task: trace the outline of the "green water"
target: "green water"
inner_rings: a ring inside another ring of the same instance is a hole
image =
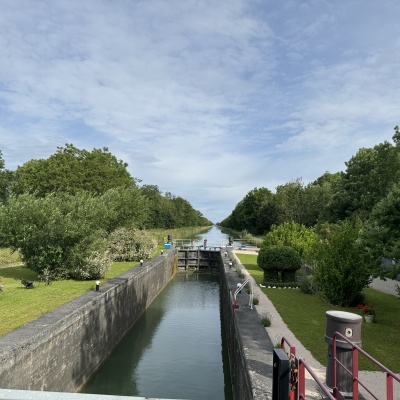
[[[220,289],[218,276],[202,274],[178,274],[154,301],[116,348],[111,355],[81,391],[85,393],[154,397],[169,399],[212,400],[232,400],[232,395],[224,328],[221,320]]]

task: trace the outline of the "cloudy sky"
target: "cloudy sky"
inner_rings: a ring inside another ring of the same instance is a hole
[[[142,184],[153,184],[187,200],[214,223],[227,217],[242,198],[255,187],[266,187],[273,191],[278,186],[300,177],[306,184],[328,171],[333,173],[345,169],[345,163],[361,147],[370,147],[392,138],[394,126],[400,124],[400,2],[395,0],[58,0],[0,0],[0,148],[7,168],[12,170],[32,159],[47,158],[67,143],[86,150],[107,147],[111,153],[128,164],[131,175],[142,180]]]

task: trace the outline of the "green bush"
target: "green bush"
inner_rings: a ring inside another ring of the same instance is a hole
[[[272,246],[261,248],[257,259],[258,266],[264,270],[264,278],[266,282],[270,283],[279,281],[279,272],[281,275],[281,280],[284,282],[291,282],[295,281],[295,273],[301,266],[301,260],[298,252],[291,247],[287,246]]]
[[[261,322],[264,327],[268,327],[271,326],[271,317],[268,313],[264,313],[266,314],[261,315]]]
[[[298,286],[301,291],[306,294],[315,294],[315,290],[313,286],[313,280],[311,275],[304,275],[298,278]]]
[[[360,221],[351,221],[347,220],[336,224],[331,224],[328,239],[315,242],[314,257],[316,262],[313,271],[313,282],[326,300],[333,305],[342,306],[350,306],[355,305],[362,291],[370,282],[370,272],[367,265],[364,261],[362,251],[357,242],[358,237],[361,227]]]
[[[80,280],[100,279],[105,277],[112,263],[112,258],[108,246],[108,241],[104,239],[100,239],[90,243],[84,250],[85,257],[78,256],[76,259],[75,267],[69,270],[69,277]]]
[[[78,193],[73,196],[61,193],[57,193],[41,198],[29,194],[25,194],[11,198],[8,204],[0,207],[0,222],[1,242],[12,250],[18,250],[26,267],[40,274],[46,269],[57,275],[62,273],[71,277],[76,275],[76,271],[82,271],[87,266],[90,270],[85,276],[89,279],[103,274],[104,267],[93,266],[93,259],[97,259],[99,250],[106,247],[99,245],[106,234],[103,228],[104,224],[104,216],[107,212],[107,206],[95,197],[86,193]],[[97,270],[93,277],[93,270]],[[91,252],[95,251],[96,256]]]
[[[138,261],[150,258],[154,252],[157,246],[157,241],[151,237],[148,233],[136,229],[122,228],[118,228],[111,233],[109,239],[109,245],[111,256],[114,261]]]

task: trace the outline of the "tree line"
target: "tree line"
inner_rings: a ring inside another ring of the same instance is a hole
[[[143,231],[156,228],[167,229],[191,226],[205,226],[213,224],[186,200],[169,192],[163,194],[157,185],[142,185],[140,180],[131,176],[127,169],[128,165],[111,154],[106,147],[89,151],[79,149],[67,143],[64,147],[58,147],[56,153],[45,159],[32,159],[13,171],[7,170],[0,150],[0,247],[7,247],[20,252],[25,265],[41,274],[45,271],[55,276],[88,279],[103,277],[113,260],[128,261],[149,257],[157,244]]]
[[[289,246],[295,248],[302,258],[303,265],[308,265],[313,271],[313,290],[321,292],[326,299],[335,304],[350,304],[356,300],[362,290],[370,281],[370,276],[376,276],[396,278],[400,272],[397,261],[400,260],[400,131],[397,125],[391,142],[386,141],[371,148],[362,148],[345,163],[346,168],[343,172],[332,173],[326,172],[313,182],[305,185],[300,178],[276,187],[275,193],[265,187],[252,189],[236,206],[230,215],[218,225],[240,232],[245,231],[265,238],[263,246],[266,250],[275,246]]]

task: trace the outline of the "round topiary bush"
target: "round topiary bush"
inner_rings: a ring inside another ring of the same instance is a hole
[[[258,266],[264,270],[264,281],[270,283],[279,282],[279,273],[283,282],[295,282],[295,273],[301,266],[301,259],[296,250],[288,246],[271,246],[261,248],[257,260]]]

